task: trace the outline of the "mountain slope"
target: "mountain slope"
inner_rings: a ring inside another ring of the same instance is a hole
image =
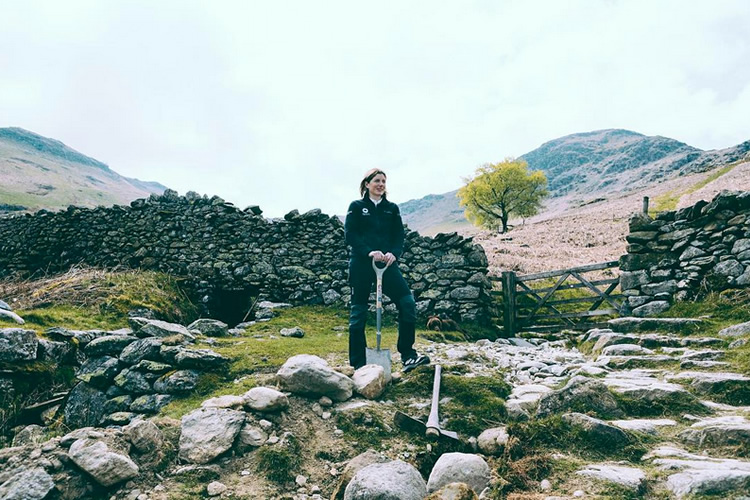
[[[135,199],[146,197],[153,193],[161,193],[167,188],[158,183],[124,177],[111,170],[107,165],[70,148],[61,142],[18,128],[0,128],[0,212],[23,210],[33,211],[43,208],[51,210],[65,208],[70,205],[87,206],[126,204]]]
[[[574,206],[584,204],[593,200],[637,191],[681,175],[700,172],[741,160],[750,154],[750,141],[722,150],[703,151],[678,141],[660,136],[647,136],[627,130],[611,129],[569,135],[544,143],[538,148],[522,156],[533,170],[541,170],[547,175],[550,195],[547,206]],[[456,190],[439,195],[433,195],[399,204],[408,227],[427,234],[469,226],[455,196]]]

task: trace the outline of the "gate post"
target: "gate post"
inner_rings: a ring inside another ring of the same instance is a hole
[[[511,271],[504,271],[501,273],[503,296],[503,309],[504,307],[503,318],[504,334],[508,337],[512,337],[515,333],[515,302],[516,274]]]

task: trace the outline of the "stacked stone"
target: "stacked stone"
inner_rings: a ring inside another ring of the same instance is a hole
[[[124,425],[140,416],[154,414],[179,395],[184,395],[194,390],[202,371],[221,369],[228,360],[210,349],[195,349],[186,345],[195,341],[195,323],[187,328],[180,325],[142,318],[132,318],[131,324],[134,328],[116,332],[103,332],[91,339],[84,335],[73,335],[87,359],[76,372],[77,383],[70,393],[63,410],[64,422],[71,428],[111,424]],[[48,333],[54,336],[70,336],[71,331],[58,328]],[[216,322],[221,324],[225,333],[228,325]],[[207,320],[197,320],[205,325]]]
[[[129,206],[99,207],[91,209],[70,206],[67,210],[0,217],[0,277],[13,274],[27,276],[40,269],[50,272],[62,272],[79,263],[102,267],[122,266],[162,271],[187,278],[187,285],[200,299],[207,315],[213,315],[211,309],[221,291],[240,291],[272,301],[299,304],[348,304],[350,292],[347,280],[348,257],[342,222],[315,209],[303,214],[294,209],[281,219],[263,219],[257,206],[241,210],[217,197],[210,198],[190,192],[183,197],[168,189],[163,195],[137,200]],[[486,280],[487,260],[481,247],[453,233],[428,238],[407,230],[406,250],[401,262],[419,303],[421,314],[445,313],[459,320],[482,320],[488,318],[491,284]]]
[[[634,316],[648,316],[664,311],[675,301],[693,298],[700,291],[719,291],[730,288],[746,287],[750,282],[750,192],[721,191],[711,202],[701,201],[692,206],[677,211],[665,212],[653,219],[643,214],[636,214],[630,218],[630,232],[627,236],[627,254],[620,258],[620,286]]]

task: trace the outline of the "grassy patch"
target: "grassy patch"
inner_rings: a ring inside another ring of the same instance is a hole
[[[578,455],[585,459],[593,460],[614,459],[633,461],[639,460],[647,451],[638,437],[634,437],[632,443],[624,447],[613,446],[608,440],[593,440],[589,434],[564,422],[559,415],[525,422],[508,424],[508,432],[513,440],[508,453],[512,459],[517,460],[523,457],[555,451]]]
[[[299,470],[302,460],[300,452],[301,448],[296,438],[292,436],[288,436],[284,441],[272,446],[265,446],[260,448],[257,452],[258,458],[257,471],[265,475],[268,479],[277,483],[282,483],[293,481]]]
[[[729,164],[717,169],[712,172],[705,178],[682,191],[672,190],[653,198],[651,207],[649,209],[649,215],[654,216],[661,212],[676,210],[677,206],[681,197],[694,193],[705,186],[729,172],[742,162],[742,161]]]
[[[257,385],[252,377],[239,380],[236,384],[234,381],[216,373],[205,373],[200,376],[196,389],[190,393],[187,397],[176,399],[171,402],[161,410],[160,414],[172,418],[178,419],[195,409],[199,407],[202,402],[210,398],[226,395],[241,395]]]
[[[61,326],[73,329],[114,329],[126,326],[127,312],[139,308],[151,309],[159,317],[167,321],[186,324],[197,317],[197,309],[182,290],[178,279],[164,273],[137,270],[107,271],[91,268],[80,269],[74,268],[65,273],[33,280],[3,282],[0,286],[0,295],[16,299],[13,305],[17,313],[26,320],[28,327],[39,330],[52,326]],[[8,323],[3,319],[0,324]]]
[[[712,412],[695,398],[687,398],[682,394],[675,393],[673,397],[658,400],[649,400],[637,397],[632,397],[613,391],[611,391],[619,407],[631,418],[650,417],[680,417],[687,413],[698,415],[706,415]]]
[[[360,409],[352,410],[337,414],[336,419],[337,427],[343,431],[347,437],[347,441],[356,441],[358,444],[357,448],[363,451],[369,448],[379,449],[381,443],[390,437],[381,417],[366,408]]]

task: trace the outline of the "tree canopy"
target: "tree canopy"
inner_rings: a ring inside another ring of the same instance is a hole
[[[537,214],[542,205],[542,200],[548,195],[546,177],[542,171],[529,171],[527,163],[523,160],[509,158],[499,163],[483,165],[477,169],[473,177],[464,179],[466,183],[457,193],[461,206],[465,207],[465,215],[473,224],[504,233],[508,231],[508,221],[511,216],[528,217]]]

